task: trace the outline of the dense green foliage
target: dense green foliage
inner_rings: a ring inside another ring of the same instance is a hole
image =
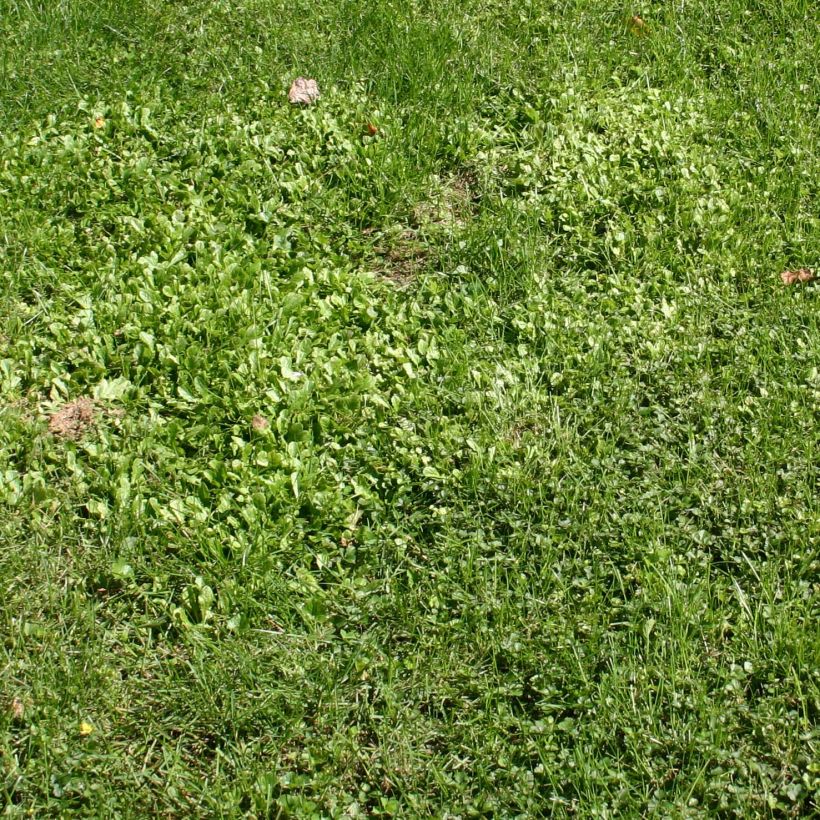
[[[820,506],[817,495],[820,388],[817,282],[785,288],[779,271],[820,265],[818,139],[820,26],[814,3],[797,1],[655,3],[617,10],[602,2],[368,1],[0,2],[0,629],[0,802],[8,815],[175,816],[804,816],[816,811],[820,792]],[[53,415],[84,396],[96,403],[75,437],[60,435]],[[289,106],[285,92],[296,75],[317,77],[323,97],[309,109]]]

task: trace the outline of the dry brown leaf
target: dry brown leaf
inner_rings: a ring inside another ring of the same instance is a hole
[[[308,105],[316,101],[320,96],[318,85],[314,79],[309,79],[300,77],[295,79],[288,93],[288,99],[293,104],[301,104]]]
[[[22,720],[25,713],[25,707],[23,701],[18,697],[14,697],[12,700],[10,709],[12,720]]]
[[[791,271],[783,271],[780,275],[784,284],[789,285],[793,285],[799,283],[807,283],[813,281],[816,277],[812,270],[806,268],[802,268]]]
[[[51,416],[49,422],[49,429],[52,434],[59,437],[74,440],[79,440],[93,424],[96,410],[94,401],[87,398],[80,398],[65,405]]]
[[[646,23],[639,15],[632,15],[629,20],[629,29],[632,34],[640,36],[646,34],[648,30]]]
[[[257,432],[264,432],[269,428],[270,424],[268,420],[263,416],[257,414],[253,416],[251,424],[253,430]]]

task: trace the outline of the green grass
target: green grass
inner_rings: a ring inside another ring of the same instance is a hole
[[[818,498],[820,359],[817,282],[785,288],[781,270],[820,266],[818,12],[809,0],[648,3],[459,1],[23,2],[0,0],[0,628],[0,801],[6,816],[788,817],[814,815],[820,801],[820,505]],[[95,397],[96,422],[76,441],[49,432],[50,416],[81,397]],[[288,106],[286,89],[296,75],[317,77],[324,96],[308,110]],[[636,12],[647,21],[643,37],[626,24]]]

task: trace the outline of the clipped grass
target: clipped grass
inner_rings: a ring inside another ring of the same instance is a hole
[[[818,767],[818,322],[816,282],[784,288],[780,271],[819,265],[817,15],[810,2],[654,4],[627,10],[596,3],[274,3],[23,3],[0,1],[0,230],[4,285],[0,306],[0,612],[3,632],[0,799],[7,814],[125,816],[809,816],[818,809]],[[317,77],[324,96],[310,109],[289,107],[285,90],[296,75]]]

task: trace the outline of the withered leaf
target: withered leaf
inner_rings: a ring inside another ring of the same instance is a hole
[[[793,285],[799,283],[807,283],[813,281],[816,277],[812,270],[807,268],[802,268],[790,271],[783,271],[780,275],[782,282],[787,285]]]
[[[86,398],[80,398],[65,405],[51,416],[49,420],[49,430],[53,435],[63,438],[77,440],[92,426],[95,416],[95,404],[93,400]]]
[[[270,426],[268,419],[261,415],[258,414],[253,416],[251,424],[253,430],[257,432],[263,432],[267,430]]]
[[[629,18],[628,24],[630,32],[634,35],[640,36],[646,34],[648,30],[646,22],[638,15],[634,15]]]
[[[293,104],[299,104],[308,105],[319,99],[320,95],[319,89],[316,80],[298,77],[293,82],[288,93],[288,99]]]

